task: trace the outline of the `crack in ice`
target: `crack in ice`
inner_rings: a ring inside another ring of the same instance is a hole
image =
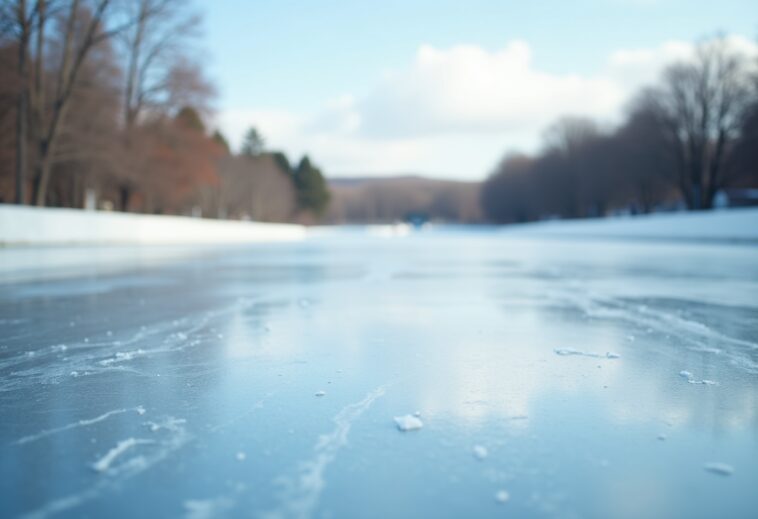
[[[326,483],[324,479],[324,473],[327,468],[334,460],[338,452],[347,442],[349,432],[354,421],[380,397],[385,394],[385,386],[380,386],[366,395],[361,401],[347,405],[334,418],[335,428],[328,434],[320,436],[314,448],[315,456],[302,464],[296,482],[287,481],[288,485],[287,499],[280,509],[264,514],[264,517],[273,518],[289,517],[302,519],[311,517]]]
[[[145,409],[141,406],[136,407],[112,410],[94,418],[88,419],[84,419],[56,428],[42,431],[36,434],[23,437],[13,443],[17,445],[21,445],[33,442],[48,436],[79,427],[84,427],[92,425],[105,420],[111,416],[131,412],[135,412],[141,415],[145,413]]]

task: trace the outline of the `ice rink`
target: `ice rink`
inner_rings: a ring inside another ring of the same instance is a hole
[[[343,230],[319,233],[303,242],[187,248],[166,247],[38,248],[0,250],[0,516],[5,517],[486,517],[755,517],[758,504],[758,248],[755,244],[584,237],[560,238],[490,230],[434,229],[416,233]]]

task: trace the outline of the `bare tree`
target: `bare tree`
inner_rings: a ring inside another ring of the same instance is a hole
[[[16,89],[17,93],[15,107],[16,124],[15,133],[15,199],[17,204],[23,204],[25,200],[25,195],[27,160],[28,111],[29,93],[29,48],[38,5],[30,6],[26,0],[15,0],[4,3],[0,12],[0,28],[4,34],[11,36],[16,42]]]
[[[175,100],[181,106],[195,106],[198,110],[202,108],[196,99],[189,99],[179,94],[182,99],[174,100],[171,94],[188,87],[192,90],[207,90],[207,85],[196,85],[197,77],[187,70],[192,68],[188,54],[192,42],[199,34],[200,17],[189,10],[189,3],[185,0],[137,0],[129,5],[135,10],[128,15],[136,21],[128,30],[122,33],[120,40],[124,50],[125,62],[124,120],[127,129],[131,129],[146,109],[164,109]]]
[[[579,117],[563,117],[548,128],[544,135],[547,160],[543,160],[537,165],[546,181],[543,192],[557,195],[561,202],[555,209],[563,216],[573,218],[604,211],[605,204],[599,201],[605,196],[603,188],[606,184],[605,169],[599,164],[596,144],[601,140],[602,135],[595,121]],[[586,199],[591,199],[592,205],[598,206],[590,210]]]
[[[726,183],[731,149],[739,133],[741,118],[751,99],[751,94],[743,57],[732,50],[725,39],[719,38],[699,44],[695,58],[692,62],[674,64],[665,70],[661,86],[647,93],[648,104],[664,131],[668,147],[677,164],[676,183],[688,207],[695,210],[711,208],[715,193]]]
[[[31,26],[33,22],[33,14],[28,13],[27,2],[23,0],[18,0],[16,7],[16,17],[19,34],[18,39],[18,76],[20,81],[17,106],[16,147],[16,203],[21,204],[25,203],[26,165],[27,115],[28,93],[28,72],[27,68],[29,40],[31,36]]]
[[[212,96],[213,88],[204,77],[198,65],[190,57],[193,40],[199,36],[200,17],[192,11],[187,0],[135,0],[127,4],[126,17],[136,22],[118,37],[123,58],[124,78],[123,100],[124,142],[129,159],[122,169],[118,187],[121,210],[129,210],[132,196],[140,183],[141,173],[146,170],[150,147],[139,133],[145,129],[138,126],[149,116],[154,118],[169,117],[183,106],[191,106],[204,112],[208,98]]]
[[[616,177],[622,200],[631,205],[633,210],[645,213],[652,211],[657,206],[666,202],[676,194],[676,162],[669,152],[664,131],[655,114],[648,109],[647,100],[643,98],[635,99],[631,105],[625,122],[616,132],[613,137],[615,145]]]
[[[60,33],[60,53],[54,85],[49,91],[52,95],[50,102],[44,102],[48,91],[44,84],[45,71],[48,7],[43,0],[38,0],[36,7],[38,13],[36,55],[35,94],[33,98],[33,111],[36,115],[32,119],[34,126],[33,136],[36,150],[36,160],[33,179],[33,199],[38,206],[44,206],[61,129],[68,114],[71,98],[84,62],[94,47],[121,31],[131,23],[128,19],[111,28],[107,28],[107,17],[111,0],[94,0],[90,3],[83,0],[74,0],[56,3],[60,19],[58,26]]]

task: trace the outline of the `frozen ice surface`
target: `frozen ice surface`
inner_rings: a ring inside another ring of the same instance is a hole
[[[718,382],[706,379],[696,379],[694,375],[688,371],[684,370],[680,371],[679,375],[687,380],[690,384],[701,385],[718,385]]]
[[[130,449],[140,444],[151,443],[151,440],[128,438],[128,439],[121,441],[101,458],[92,465],[93,469],[99,472],[104,472],[108,470],[116,459]]]
[[[515,236],[497,230],[452,228],[413,232],[324,231],[305,242],[210,248],[82,248],[0,249],[0,517],[401,517],[619,517],[752,517],[758,508],[758,408],[758,246],[743,243]],[[397,432],[393,416],[407,413],[426,424],[420,431]],[[714,473],[710,461],[736,465],[730,478]],[[475,445],[487,448],[486,461],[476,462]]]
[[[420,429],[424,426],[422,420],[414,415],[407,414],[405,415],[394,417],[395,424],[400,431],[411,431]]]
[[[619,359],[620,355],[616,353],[611,352],[607,352],[603,355],[597,353],[591,352],[587,352],[579,350],[572,348],[557,348],[553,350],[557,355],[564,356],[582,356],[594,358]]]
[[[500,490],[496,492],[495,497],[496,501],[500,503],[506,503],[510,498],[510,494],[505,490]]]
[[[704,464],[704,469],[715,474],[726,476],[732,475],[735,469],[730,465],[725,463],[719,462],[712,462]]]
[[[487,448],[481,445],[475,445],[472,450],[473,456],[479,460],[483,460],[486,459],[488,455],[488,451]]]

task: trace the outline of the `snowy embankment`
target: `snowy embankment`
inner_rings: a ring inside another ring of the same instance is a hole
[[[509,226],[504,228],[503,232],[509,234],[527,234],[531,236],[580,237],[680,240],[758,242],[758,208],[740,208],[725,210],[696,212],[662,213],[629,217],[620,217],[564,221],[551,221]]]
[[[42,208],[23,206],[0,205],[0,245],[136,244],[202,244],[289,241],[303,239],[306,234],[305,228],[299,225],[201,219],[188,217],[88,211],[76,209]]]

